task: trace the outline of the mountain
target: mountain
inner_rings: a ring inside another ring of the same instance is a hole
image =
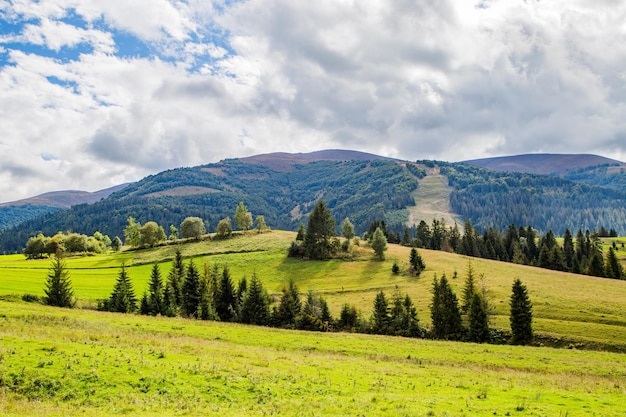
[[[626,163],[616,160],[596,155],[584,154],[526,154],[520,155],[468,160],[463,162],[472,165],[496,171],[526,173],[557,176],[577,182],[622,190],[626,187]]]
[[[0,203],[0,230],[20,223],[39,216],[62,209],[66,209],[78,204],[91,204],[101,200],[122,189],[130,184],[122,184],[94,192],[72,190],[58,191],[50,192],[24,199],[11,202]]]
[[[550,230],[560,236],[567,227],[574,233],[579,229],[597,230],[601,227],[612,228],[622,235],[626,233],[626,193],[623,188],[609,188],[570,180],[562,177],[516,172],[495,171],[463,163],[432,161],[407,162],[353,151],[331,150],[304,154],[276,153],[222,161],[194,167],[177,168],[152,175],[128,186],[93,204],[81,204],[31,219],[0,233],[0,252],[20,252],[29,237],[40,232],[50,236],[61,230],[92,234],[99,231],[111,237],[122,236],[128,218],[133,217],[140,223],[155,221],[168,232],[171,224],[178,228],[185,217],[197,216],[209,223],[208,231],[214,231],[219,221],[227,217],[233,218],[236,206],[243,201],[254,216],[263,215],[267,224],[274,229],[294,230],[307,221],[308,215],[317,201],[323,198],[334,215],[338,229],[344,218],[349,217],[358,235],[364,233],[373,221],[385,220],[388,230],[397,235],[403,233],[404,228],[429,218],[427,213],[419,211],[431,205],[422,202],[435,199],[438,213],[449,213],[446,223],[470,221],[480,233],[492,228],[503,232],[512,223],[518,226],[532,226],[542,234]],[[598,169],[604,165],[588,165],[607,160],[584,157],[570,159],[568,175],[580,175],[580,170]],[[538,169],[540,163],[535,160],[531,165]]]

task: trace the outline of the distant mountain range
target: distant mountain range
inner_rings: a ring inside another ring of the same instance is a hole
[[[294,229],[303,222],[316,201],[323,198],[334,212],[338,224],[347,216],[355,225],[358,233],[362,233],[372,221],[382,219],[398,231],[408,223],[410,206],[412,219],[419,219],[419,213],[415,213],[415,198],[422,198],[418,190],[420,179],[425,175],[443,175],[450,187],[450,212],[481,227],[505,228],[511,223],[530,225],[539,229],[554,228],[555,234],[565,228],[606,226],[626,231],[625,163],[593,155],[561,155],[535,154],[483,159],[454,163],[431,161],[410,162],[350,150],[327,150],[309,153],[275,153],[222,161],[195,167],[173,169],[149,176],[135,183],[122,185],[95,193],[73,191],[48,193],[33,198],[0,205],[0,228],[7,230],[0,234],[0,251],[18,251],[33,233],[53,234],[62,229],[91,234],[97,230],[114,237],[121,236],[128,217],[133,216],[140,222],[154,220],[168,230],[170,224],[177,226],[186,216],[200,216],[215,227],[221,218],[233,216],[236,205],[243,200],[255,216],[261,213],[272,228]]]

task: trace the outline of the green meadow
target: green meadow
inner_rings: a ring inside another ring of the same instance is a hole
[[[234,281],[257,274],[271,294],[278,296],[289,279],[293,279],[303,293],[311,289],[325,296],[334,315],[338,315],[343,303],[354,304],[364,315],[369,316],[376,292],[384,290],[389,296],[396,285],[414,300],[422,325],[427,327],[431,324],[429,308],[433,276],[446,274],[459,297],[469,262],[479,278],[479,284],[486,288],[493,312],[491,320],[492,327],[508,330],[509,299],[513,280],[518,277],[527,285],[533,306],[534,329],[546,343],[559,346],[575,344],[585,347],[626,351],[626,281],[590,277],[452,254],[440,251],[419,250],[428,268],[417,278],[404,273],[393,275],[390,268],[396,261],[404,271],[408,268],[409,248],[390,244],[384,261],[375,260],[371,250],[363,242],[350,260],[306,261],[286,257],[286,249],[295,236],[292,232],[274,231],[270,233],[239,235],[224,241],[211,240],[150,249],[92,256],[66,258],[79,308],[95,308],[98,299],[107,298],[111,293],[121,265],[126,264],[138,298],[146,290],[152,264],[158,263],[163,277],[167,277],[176,249],[180,249],[186,262],[192,260],[199,268],[228,265]],[[42,296],[50,260],[27,260],[21,255],[0,256],[0,295],[17,295],[30,294]]]
[[[99,416],[122,415],[142,416],[211,415],[238,416],[327,416],[623,416],[626,373],[626,356],[617,353],[499,345],[483,345],[340,333],[314,333],[210,322],[53,308],[31,303],[0,301],[0,413],[4,416]]]
[[[237,235],[229,240],[192,242],[159,248],[66,259],[79,308],[73,310],[54,308],[21,301],[23,294],[42,295],[50,260],[27,260],[21,255],[0,256],[0,414],[6,416],[213,415],[244,416],[283,415],[296,416],[353,415],[382,416],[623,416],[626,383],[626,323],[626,282],[583,276],[455,255],[439,251],[419,250],[427,266],[421,277],[390,273],[393,262],[408,269],[409,248],[389,244],[385,262],[374,259],[372,250],[362,243],[350,259],[321,262],[286,258],[286,251],[295,233],[275,231],[262,234]],[[489,294],[492,327],[508,330],[508,302],[514,278],[520,278],[527,286],[533,306],[534,326],[539,347],[470,344],[342,333],[315,333],[183,319],[94,312],[98,300],[109,296],[122,263],[126,265],[138,296],[145,290],[152,265],[157,262],[166,278],[176,249],[200,268],[228,265],[235,281],[256,273],[270,293],[278,295],[288,279],[294,279],[302,292],[313,290],[325,296],[335,316],[344,303],[355,304],[366,318],[370,315],[375,294],[382,289],[390,295],[396,285],[414,299],[422,326],[430,327],[430,290],[434,274],[447,275],[459,296],[469,262]]]

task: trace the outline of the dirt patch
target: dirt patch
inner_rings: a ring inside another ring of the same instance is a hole
[[[178,187],[149,194],[146,195],[146,197],[151,197],[174,196],[182,196],[203,194],[220,192],[220,190],[215,189],[206,187],[194,186],[181,186],[183,187]]]

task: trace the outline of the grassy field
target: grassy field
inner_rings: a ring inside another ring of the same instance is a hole
[[[390,295],[396,285],[414,299],[422,325],[430,327],[429,304],[431,300],[431,286],[434,274],[441,276],[445,272],[459,297],[469,261],[476,273],[483,276],[481,283],[488,289],[489,301],[493,308],[492,327],[508,330],[509,299],[513,280],[518,277],[527,285],[534,308],[534,329],[545,343],[565,346],[578,343],[580,347],[601,348],[626,351],[626,282],[571,274],[487,260],[466,257],[439,251],[419,250],[428,266],[419,278],[404,274],[393,275],[390,268],[395,260],[403,269],[408,266],[409,248],[390,244],[384,262],[374,260],[371,249],[361,246],[359,256],[352,261],[334,260],[325,262],[305,261],[286,257],[286,249],[295,235],[291,232],[275,231],[267,234],[241,236],[225,241],[209,241],[162,247],[154,249],[66,259],[73,285],[80,307],[94,307],[98,299],[107,298],[112,290],[121,264],[126,263],[138,297],[146,288],[153,262],[159,262],[163,278],[167,276],[176,247],[180,249],[187,261],[192,257],[197,267],[228,264],[235,282],[256,272],[270,293],[278,295],[288,279],[294,279],[301,291],[313,290],[325,295],[333,314],[337,316],[343,303],[355,304],[367,317],[370,313],[375,294],[382,289]],[[50,265],[50,260],[26,261],[22,255],[0,256],[0,295],[29,294],[42,295],[47,272]]]
[[[337,333],[326,334],[282,330],[239,325],[53,308],[31,303],[0,301],[0,414],[4,416],[99,416],[122,415],[142,416],[207,415],[236,416],[327,416],[623,416],[626,391],[626,355],[614,353],[562,349],[483,345]]]

